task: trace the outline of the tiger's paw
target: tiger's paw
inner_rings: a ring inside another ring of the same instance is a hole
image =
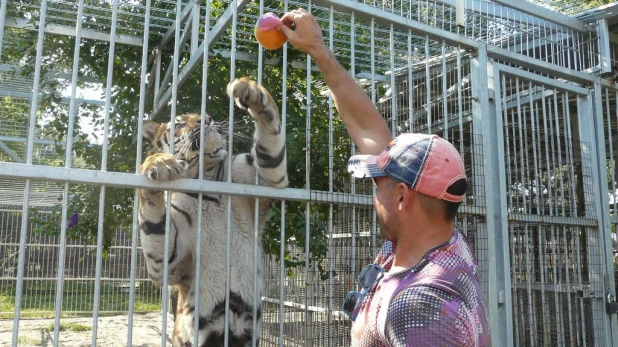
[[[227,93],[229,97],[233,99],[238,106],[243,109],[248,109],[252,111],[252,116],[259,120],[263,120],[272,121],[275,116],[276,107],[271,95],[265,88],[253,81],[246,78],[240,78],[229,83],[227,87]]]
[[[182,161],[178,161],[174,156],[168,153],[157,153],[148,157],[141,166],[140,170],[143,175],[154,181],[173,181],[182,178],[185,171],[186,164]]]

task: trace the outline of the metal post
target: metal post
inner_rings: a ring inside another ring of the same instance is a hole
[[[488,62],[486,44],[480,42],[476,57],[471,58],[471,71],[473,100],[472,105],[472,112],[474,131],[482,134],[485,191],[496,193],[486,194],[486,198],[488,241],[489,283],[488,301],[489,315],[491,323],[492,342],[497,345],[509,346],[513,345],[511,290],[509,271],[510,264],[508,232],[507,227],[507,212],[506,195],[498,192],[506,192],[503,131],[502,118],[495,115],[501,114],[500,85],[499,73],[493,69],[492,63]],[[489,90],[493,91],[494,105],[490,103]]]
[[[606,190],[608,180],[607,171],[606,154],[602,100],[601,80],[597,80],[588,97],[578,97],[579,121],[579,131],[583,141],[589,142],[592,161],[591,167],[593,176],[592,192],[588,193],[595,198],[594,202],[599,220],[599,233],[601,245],[601,258],[605,260],[603,266],[599,273],[605,273],[608,278],[606,282],[610,288],[604,287],[602,299],[604,299],[606,293],[615,291],[614,267],[612,261],[612,237],[610,221],[609,200],[609,195]],[[604,341],[612,345],[618,345],[618,321],[616,315],[608,315],[604,313],[604,304],[603,300],[596,300],[595,309],[603,311],[602,320],[604,327]],[[590,112],[590,114],[581,111],[582,109]]]

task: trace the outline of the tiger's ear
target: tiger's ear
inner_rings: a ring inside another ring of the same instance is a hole
[[[160,126],[160,124],[154,121],[150,120],[144,120],[143,125],[143,138],[151,144],[155,137]]]

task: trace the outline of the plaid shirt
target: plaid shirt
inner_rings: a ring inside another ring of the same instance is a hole
[[[478,264],[467,241],[460,231],[456,230],[448,242],[429,251],[417,265],[411,269],[396,273],[388,273],[392,264],[395,245],[389,241],[385,242],[378,255],[375,263],[381,266],[387,271],[383,277],[367,296],[352,327],[352,346],[361,347],[390,346],[490,346],[491,342],[486,303],[477,269]]]

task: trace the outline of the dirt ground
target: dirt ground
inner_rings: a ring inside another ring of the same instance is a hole
[[[54,319],[35,319],[25,318],[20,320],[17,346],[24,347],[38,346],[49,347],[53,346],[53,339],[54,333],[53,329]],[[133,318],[132,341],[132,346],[139,347],[153,347],[162,345],[161,336],[161,312],[134,314]],[[100,316],[99,319],[96,346],[102,347],[115,346],[127,346],[128,326],[128,314],[111,316]],[[92,346],[92,330],[93,324],[92,317],[84,317],[82,318],[62,318],[59,342],[59,346],[73,347]],[[13,319],[0,319],[0,346],[10,346],[12,342]],[[167,336],[167,346],[171,346],[171,336],[173,328],[173,323],[170,315],[168,315]]]

